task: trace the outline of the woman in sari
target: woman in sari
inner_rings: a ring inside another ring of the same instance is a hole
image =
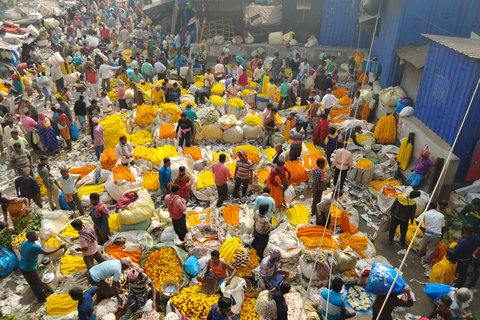
[[[45,150],[49,150],[52,154],[59,151],[59,146],[55,132],[52,126],[54,120],[44,113],[40,113],[38,117],[38,124],[37,131],[42,141]]]
[[[267,181],[267,186],[271,191],[270,196],[275,200],[275,204],[277,207],[283,204],[284,200],[284,192],[287,188],[290,183],[291,175],[290,171],[285,167],[283,161],[279,160],[277,164],[276,168],[272,169],[269,177]],[[288,178],[286,177],[288,172]]]
[[[56,108],[52,106],[51,109],[51,110],[53,113],[52,119],[53,123],[52,123],[54,131],[55,131],[56,136],[60,136],[60,131],[58,125],[58,121],[59,115]]]
[[[71,151],[72,149],[70,131],[71,124],[68,118],[63,112],[61,109],[56,110],[59,116],[57,121],[59,130],[60,130],[60,134],[65,140],[66,141],[68,150]]]
[[[262,90],[262,94],[266,94],[267,92],[267,86],[271,81],[272,80],[270,74],[271,76],[271,74],[270,70],[266,70],[261,76],[260,87],[261,85]]]

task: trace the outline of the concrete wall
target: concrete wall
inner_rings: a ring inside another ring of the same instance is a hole
[[[295,49],[299,51],[302,58],[307,58],[311,66],[316,65],[320,62],[318,58],[319,54],[324,50],[329,55],[335,55],[337,63],[341,64],[348,62],[348,56],[352,55],[356,53],[356,49],[352,48],[320,46],[309,48],[296,46],[292,46],[291,49]],[[287,52],[286,47],[282,45],[270,45],[267,43],[260,43],[258,44],[242,44],[241,46],[229,45],[232,54],[236,54],[244,57],[246,61],[252,61],[251,52],[259,48],[263,48],[266,52],[262,59],[268,56],[273,57],[275,52],[279,52],[281,58],[285,57]],[[209,66],[214,63],[215,59],[220,55],[226,44],[221,45],[214,45],[210,46],[210,50],[208,56],[211,58],[207,60],[208,67]],[[364,48],[360,48],[359,51],[365,55],[363,56],[368,56],[368,49]],[[199,44],[192,44],[192,48],[196,48]]]
[[[417,117],[413,116],[402,118],[397,115],[397,141],[396,145],[400,146],[400,140],[408,136],[409,132],[415,132],[415,138],[411,158],[408,166],[405,171],[399,170],[400,176],[405,180],[411,175],[411,171],[416,165],[420,156],[420,151],[426,145],[428,145],[428,149],[431,153],[430,159],[434,162],[437,157],[444,158],[446,163],[451,146],[434,132],[422,123]],[[448,199],[450,191],[454,182],[455,176],[459,166],[460,160],[455,154],[452,154],[443,178],[440,182],[440,185],[435,195],[434,200]],[[388,113],[394,113],[395,107],[385,106],[380,98],[380,100],[374,111],[375,117],[373,123]],[[431,167],[426,178],[419,186],[418,188],[427,192],[430,184],[430,179],[434,173]],[[377,82],[374,86],[374,93],[380,94],[380,86]]]

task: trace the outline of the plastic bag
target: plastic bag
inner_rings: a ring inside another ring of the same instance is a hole
[[[408,107],[404,107],[401,111],[399,115],[403,118],[404,117],[412,116],[414,113],[414,108],[410,106],[406,106]]]
[[[434,283],[429,283],[424,287],[424,291],[427,296],[433,301],[436,303],[439,298],[444,295],[451,291],[455,290],[455,288],[451,286],[442,284]]]
[[[371,293],[377,295],[386,295],[389,291],[397,274],[395,270],[383,264],[379,263],[374,263],[368,279],[366,290]],[[393,286],[391,293],[400,293],[404,291],[406,284],[401,276],[398,276],[397,280]]]
[[[162,243],[170,241],[177,242],[175,241],[180,239],[179,238],[175,231],[173,227],[168,227],[162,232],[161,237],[161,239],[160,239]]]
[[[292,202],[296,195],[295,190],[293,186],[294,185],[289,185],[291,186],[288,186],[284,193],[284,199],[286,203]]]
[[[397,112],[401,112],[404,108],[408,106],[412,106],[413,105],[413,101],[411,98],[407,97],[402,97],[397,101],[396,110]]]
[[[245,39],[245,43],[248,44],[252,44],[255,40],[253,36],[248,32],[247,33],[247,37]]]
[[[245,296],[246,283],[245,279],[238,277],[234,277],[231,282],[229,286],[226,286],[226,281],[223,282],[220,288],[224,296],[232,299],[233,301],[232,305],[231,310],[235,315],[240,313]]]
[[[4,277],[10,273],[18,268],[19,263],[18,259],[15,254],[12,253],[8,250],[3,247],[1,247],[1,249],[3,253],[0,257],[0,277]]]
[[[198,258],[194,256],[190,256],[185,262],[184,265],[184,269],[187,274],[191,277],[195,277],[199,274],[200,270],[199,267]]]

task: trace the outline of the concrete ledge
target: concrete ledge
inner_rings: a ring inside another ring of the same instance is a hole
[[[291,50],[295,49],[299,51],[302,59],[306,57],[309,61],[310,66],[318,65],[320,61],[318,57],[321,52],[325,51],[327,55],[332,55],[336,57],[336,61],[340,64],[348,62],[348,56],[352,55],[356,52],[356,48],[337,47],[325,46],[318,46],[310,48],[297,46],[290,46]],[[275,52],[279,52],[281,58],[285,58],[287,51],[286,47],[283,45],[271,45],[267,43],[256,43],[252,44],[243,44],[239,46],[230,44],[229,48],[233,55],[234,54],[240,55],[245,58],[246,62],[252,59],[250,53],[258,48],[262,48],[266,50],[264,57],[269,56],[273,57]],[[210,50],[207,56],[217,58],[221,53],[226,44],[221,45],[214,45],[210,46]],[[359,48],[359,52],[368,57],[369,48]],[[197,43],[191,45],[191,48],[195,49],[200,45]]]
[[[445,159],[445,163],[447,163],[447,159],[451,146],[434,132],[420,121],[417,117],[413,116],[402,118],[397,115],[397,145],[400,146],[400,140],[408,136],[409,132],[415,132],[415,138],[411,158],[408,167],[404,170],[398,170],[401,177],[405,180],[411,175],[411,171],[416,165],[420,156],[420,152],[427,144],[432,156],[430,158],[433,162],[438,157]],[[434,200],[448,199],[460,161],[458,157],[452,153],[443,178],[435,195]],[[379,103],[375,109],[375,115],[376,121],[387,114],[395,111],[395,107],[389,107],[384,105],[380,98]],[[433,172],[432,167],[428,172],[426,178],[417,188],[422,190],[427,191]],[[374,86],[374,93],[380,94],[378,86]]]

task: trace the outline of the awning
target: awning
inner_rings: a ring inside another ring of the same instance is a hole
[[[415,68],[419,69],[424,67],[428,51],[428,45],[410,45],[396,50],[396,54],[402,59],[413,64]]]

